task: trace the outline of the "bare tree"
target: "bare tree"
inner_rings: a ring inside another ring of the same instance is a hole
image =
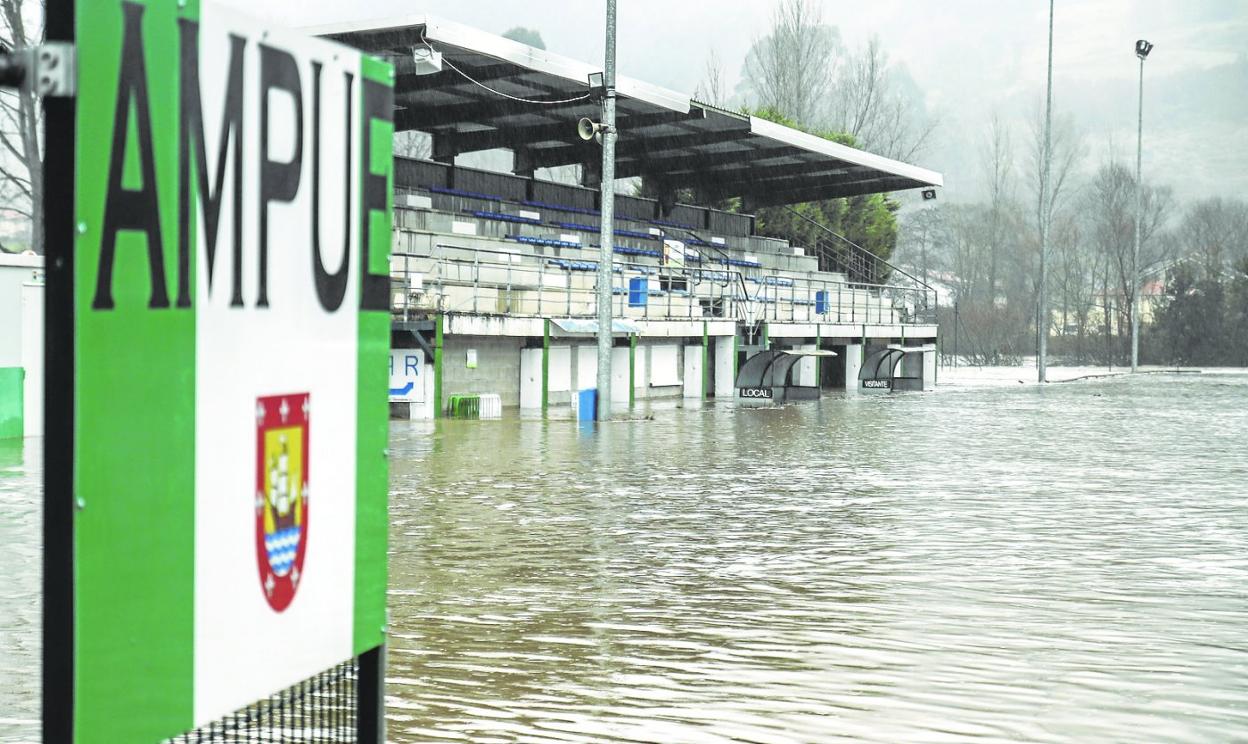
[[[393,140],[393,151],[396,156],[414,159],[429,159],[432,153],[432,139],[430,135],[424,132],[413,130],[409,131],[395,132]]]
[[[1122,335],[1130,321],[1129,311],[1136,291],[1136,269],[1133,263],[1133,247],[1135,224],[1135,178],[1122,162],[1111,161],[1101,167],[1093,179],[1086,204],[1096,246],[1104,254],[1102,291],[1106,308],[1105,333],[1111,336],[1110,317],[1116,319],[1118,335]],[[1146,277],[1163,267],[1174,256],[1174,241],[1158,239],[1173,212],[1174,198],[1169,187],[1157,187],[1145,184],[1142,190],[1143,206],[1140,233],[1139,275]]]
[[[1196,258],[1207,275],[1217,277],[1229,267],[1248,256],[1248,204],[1235,200],[1214,197],[1199,201],[1191,205],[1184,216],[1180,232],[1182,249],[1185,254]]]
[[[1014,154],[1008,126],[995,114],[990,123],[989,130],[981,152],[982,162],[988,187],[988,270],[985,291],[989,304],[996,302],[1003,249],[1009,224],[1008,212],[1015,206]]]
[[[1049,205],[1040,204],[1044,140],[1043,107],[1038,105],[1030,122],[1032,139],[1028,151],[1028,179],[1031,185],[1035,208],[1036,227],[1038,232],[1041,221],[1047,220],[1051,224],[1055,214],[1067,208],[1072,195],[1074,176],[1087,151],[1081,134],[1075,126],[1073,118],[1066,116],[1055,116],[1051,130],[1050,152],[1051,156]]]
[[[712,47],[705,62],[703,78],[698,84],[694,92],[694,99],[718,107],[723,107],[726,101],[726,85],[722,62],[715,48]]]
[[[41,111],[37,98],[31,90],[24,88],[15,90],[0,90],[0,211],[28,219],[31,223],[32,249],[38,254],[43,254],[43,215],[42,208],[43,182],[40,131]],[[36,9],[26,6],[23,0],[0,0],[0,43],[10,49],[21,49],[40,43],[42,39],[42,24],[27,17],[37,10],[38,19],[42,19],[43,3],[38,1]]]
[[[921,115],[922,101],[907,95],[898,84],[899,69],[889,64],[889,57],[878,36],[873,35],[863,47],[849,56],[840,67],[841,72],[831,92],[828,123],[831,128],[848,133],[862,146],[887,157],[911,159],[925,146],[937,124],[935,120]]]
[[[838,58],[839,39],[835,30],[824,24],[820,6],[812,0],[779,0],[773,12],[770,34],[754,43],[746,58],[744,74],[759,107],[772,109],[803,124],[812,124],[820,118],[835,75]]]

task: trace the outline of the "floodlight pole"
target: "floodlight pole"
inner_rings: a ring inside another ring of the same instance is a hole
[[[616,56],[616,0],[607,0],[604,78],[605,94],[603,100],[602,125],[602,163],[600,189],[600,246],[597,276],[597,347],[597,420],[604,421],[610,418],[611,397],[612,301],[615,153],[615,109],[616,101],[615,78]]]
[[[1050,204],[1051,148],[1052,77],[1053,69],[1053,30],[1054,0],[1050,0],[1047,83],[1042,170],[1040,196],[1040,258],[1038,332],[1039,338],[1038,361],[1038,382],[1043,383],[1047,382],[1047,345],[1049,325],[1049,312],[1047,288],[1047,260],[1051,213]]]
[[[1139,60],[1139,97],[1137,139],[1137,163],[1135,188],[1136,192],[1136,204],[1132,272],[1133,285],[1131,315],[1131,373],[1138,372],[1139,347],[1140,307],[1139,296],[1141,289],[1140,258],[1141,233],[1143,204],[1142,191],[1142,120],[1144,63],[1151,45],[1141,53],[1140,42],[1137,42],[1137,56]]]

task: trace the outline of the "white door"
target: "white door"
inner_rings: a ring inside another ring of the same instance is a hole
[[[525,409],[535,409],[541,407],[542,366],[542,357],[544,350],[540,348],[523,348],[520,353],[520,408]]]

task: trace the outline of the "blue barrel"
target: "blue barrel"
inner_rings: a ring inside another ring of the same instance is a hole
[[[577,417],[578,421],[595,421],[596,408],[597,394],[596,389],[585,389],[578,392],[578,396]]]

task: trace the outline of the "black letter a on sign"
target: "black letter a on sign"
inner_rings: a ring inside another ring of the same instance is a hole
[[[134,230],[146,233],[151,282],[150,308],[169,308],[162,246],[147,82],[141,22],[145,7],[124,2],[124,36],[116,102],[101,250],[95,295],[92,305],[93,309],[111,309],[115,307],[112,291],[112,281],[117,231]],[[122,184],[130,109],[132,99],[135,111],[142,185],[138,191],[124,188]]]

